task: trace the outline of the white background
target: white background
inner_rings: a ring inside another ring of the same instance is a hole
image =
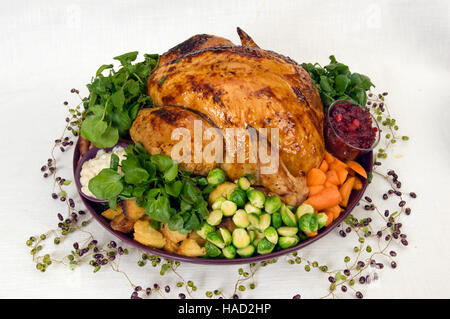
[[[63,100],[76,101],[69,91],[74,86],[86,94],[85,85],[99,65],[111,62],[112,57],[132,50],[161,53],[196,33],[208,33],[226,37],[237,43],[236,26],[243,27],[260,46],[289,56],[298,61],[327,63],[330,53],[350,65],[352,70],[369,75],[379,91],[389,90],[389,104],[403,132],[411,137],[409,143],[397,145],[387,165],[397,170],[405,188],[418,192],[419,198],[410,204],[414,214],[403,220],[410,244],[407,249],[399,248],[398,269],[382,271],[379,282],[365,287],[364,294],[371,298],[400,298],[433,297],[448,298],[450,222],[449,195],[449,138],[450,12],[449,1],[132,1],[17,1],[1,1],[0,8],[0,106],[1,158],[0,206],[1,222],[0,243],[0,297],[128,298],[131,290],[122,276],[107,270],[92,275],[92,267],[84,266],[72,272],[61,266],[52,265],[46,273],[36,271],[24,242],[30,235],[42,233],[56,224],[56,212],[64,207],[50,198],[51,186],[49,181],[42,179],[39,169],[48,157],[53,140],[60,134],[66,114]],[[299,292],[305,297],[319,297],[325,295],[328,286],[326,278],[317,273],[305,273],[302,266],[289,266],[281,261],[257,274],[257,289],[245,296],[268,298],[289,298]],[[180,268],[184,276],[195,281],[200,290],[221,288],[229,295],[237,275],[237,267],[211,267],[185,264]],[[334,233],[305,249],[301,254],[328,264],[330,268],[341,267],[343,257],[350,253],[356,238],[341,239]],[[122,263],[134,281],[146,285],[154,282],[175,284],[176,279],[170,275],[162,281],[151,268],[137,269],[134,258],[128,258]],[[98,224],[89,227],[103,242],[112,238]],[[378,198],[387,186],[381,183],[370,185],[369,193]],[[63,175],[70,176],[70,155],[63,158]]]

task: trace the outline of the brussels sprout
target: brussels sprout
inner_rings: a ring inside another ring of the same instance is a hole
[[[225,246],[224,240],[222,239],[221,235],[220,235],[216,232],[210,232],[209,234],[208,232],[206,239],[210,242],[216,246],[220,248],[224,248]]]
[[[296,236],[288,236],[286,237],[280,237],[279,240],[278,245],[279,243],[280,248],[285,249],[294,246],[299,242],[299,238]]]
[[[209,184],[214,186],[218,185],[222,183],[226,180],[226,177],[224,171],[219,168],[213,168],[209,173],[207,177],[207,180]]]
[[[244,228],[248,227],[250,223],[249,222],[248,216],[245,210],[241,209],[238,209],[232,218],[235,225],[240,228]]]
[[[275,244],[277,244],[278,240],[278,234],[274,227],[269,227],[265,229],[264,232],[265,237],[272,243]]]
[[[247,247],[250,243],[250,237],[245,229],[241,228],[237,228],[233,231],[232,236],[232,242],[235,247],[238,248],[238,249]]]
[[[265,232],[263,231],[270,226],[271,222],[271,215],[266,213],[260,216],[260,221],[258,226],[258,230],[261,232]]]
[[[201,227],[200,230],[197,230],[198,235],[204,239],[206,239],[207,234],[215,231],[215,228],[209,224],[205,222],[204,222]]]
[[[264,208],[265,196],[261,191],[255,189],[251,189],[253,190],[248,191],[247,195],[249,200],[252,205],[258,208]]]
[[[221,209],[222,204],[227,200],[225,198],[221,196],[222,197],[217,198],[214,203],[213,203],[211,207],[212,207],[213,210],[216,210]]]
[[[216,186],[214,190],[209,194],[208,198],[208,202],[211,206],[219,197],[223,197],[227,198],[231,192],[235,189],[239,187],[234,183],[226,181]]]
[[[237,188],[236,188],[230,194],[228,199],[235,203],[237,206],[238,207],[243,207],[245,204],[247,200],[247,195],[245,191],[241,189]]]
[[[255,250],[255,247],[252,245],[248,245],[247,247],[243,248],[237,249],[237,254],[244,258],[246,257],[250,257],[254,254]]]
[[[272,223],[273,227],[277,229],[282,226],[282,221],[281,214],[279,213],[274,213],[271,215]]]
[[[260,232],[258,229],[256,232],[255,230],[255,239],[252,241],[255,246],[257,246],[258,242],[263,238],[265,238],[264,232]]]
[[[255,240],[256,236],[256,231],[254,230],[249,230],[248,232],[250,239],[251,243],[252,242]]]
[[[225,216],[230,216],[234,215],[237,209],[237,205],[234,202],[227,200],[222,203],[221,208],[222,211]]]
[[[243,177],[247,178],[250,183],[251,184],[255,184],[256,182],[256,176],[252,174],[245,174]]]
[[[303,233],[304,232],[299,232],[297,236],[299,237],[300,241],[304,241],[306,240],[310,238]]]
[[[271,242],[265,237],[258,242],[257,248],[257,252],[262,255],[265,254],[272,252],[275,246],[272,242]]]
[[[318,229],[320,229],[325,226],[326,222],[327,224],[328,216],[324,213],[320,213],[316,215],[317,220],[318,224]]]
[[[297,208],[296,213],[297,220],[298,220],[305,214],[314,214],[314,209],[311,205],[307,204],[304,203]]]
[[[286,207],[288,206],[283,205],[281,208],[281,216],[283,221],[287,226],[294,227],[297,225],[296,222],[296,218],[294,214]]]
[[[236,254],[236,249],[235,247],[230,245],[231,246],[227,246],[221,250],[225,258],[230,259],[231,259],[235,258]]]
[[[272,214],[280,210],[282,204],[281,199],[277,196],[269,196],[266,200],[264,206],[265,211],[269,213],[270,214]]]
[[[306,214],[302,216],[298,222],[299,227],[305,234],[312,233],[318,230],[318,223],[316,215],[312,214]]]
[[[295,211],[296,209],[296,207],[295,206],[287,205],[288,209],[292,211]]]
[[[208,257],[209,257],[213,258],[218,256],[221,254],[221,250],[219,248],[212,244],[208,241],[205,243],[206,255]]]
[[[211,212],[206,220],[206,222],[212,226],[216,226],[219,225],[222,220],[223,214],[221,210],[215,210]]]
[[[260,220],[259,216],[253,213],[249,213],[251,214],[247,214],[248,220],[249,220],[251,229],[257,229],[259,224]]]
[[[230,232],[225,228],[221,227],[220,229],[219,227],[219,233],[221,236],[225,244],[226,245],[227,245],[231,244],[232,240],[232,237]]]
[[[237,182],[238,186],[243,190],[246,191],[251,185],[250,181],[245,177],[240,177]]]
[[[252,243],[256,248],[257,246],[262,239],[266,237],[256,237],[252,242]]]
[[[289,237],[290,236],[295,236],[298,232],[298,228],[296,227],[292,227],[285,226],[278,228],[277,231],[281,236],[285,236]]]
[[[244,208],[246,211],[246,212],[250,214],[251,213],[255,213],[253,214],[260,215],[261,213],[261,209],[254,206],[249,202],[246,204],[245,204]]]
[[[204,187],[208,185],[208,183],[207,178],[203,177],[197,177],[199,178],[195,178],[195,180],[198,186]]]

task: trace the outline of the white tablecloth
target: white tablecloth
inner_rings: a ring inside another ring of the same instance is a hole
[[[86,94],[86,84],[99,65],[111,62],[112,57],[127,51],[163,52],[194,34],[207,33],[226,37],[238,43],[235,27],[240,26],[262,47],[287,55],[298,61],[327,63],[330,53],[351,66],[351,70],[370,75],[380,92],[389,90],[389,104],[403,132],[410,136],[410,143],[397,145],[387,163],[398,171],[405,188],[416,191],[420,197],[410,204],[414,214],[402,221],[410,244],[407,249],[398,248],[398,269],[381,271],[379,282],[365,287],[365,295],[370,298],[386,297],[391,298],[448,297],[450,236],[449,181],[449,138],[450,12],[449,1],[169,1],[18,1],[0,3],[0,60],[1,64],[0,93],[1,168],[0,197],[1,228],[0,237],[0,297],[125,298],[130,296],[131,290],[123,276],[106,270],[93,274],[91,266],[82,266],[72,271],[58,265],[52,265],[45,274],[35,270],[24,242],[31,234],[38,234],[56,225],[56,213],[63,207],[50,198],[51,188],[49,181],[42,178],[39,169],[48,157],[52,143],[62,129],[66,111],[63,100],[76,101],[69,91],[74,86]],[[276,298],[291,297],[298,292],[304,297],[319,297],[326,294],[328,285],[325,277],[318,272],[305,273],[302,266],[291,266],[281,261],[257,273],[257,289],[243,295],[249,297]],[[188,279],[193,279],[200,290],[220,288],[229,295],[239,267],[212,267],[186,264],[179,271]],[[353,239],[340,239],[335,232],[303,250],[301,254],[328,264],[330,268],[342,267],[341,257],[351,253]],[[161,279],[151,268],[137,269],[135,258],[123,259],[122,264],[134,281],[143,285],[168,282],[174,285],[176,278],[170,275]],[[96,223],[88,227],[104,242],[112,237]],[[368,193],[379,194],[387,187],[383,184],[372,184]],[[69,155],[63,161],[65,175],[70,177],[71,161]]]

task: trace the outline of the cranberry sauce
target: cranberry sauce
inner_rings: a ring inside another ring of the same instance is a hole
[[[375,142],[377,134],[377,128],[372,126],[372,118],[369,111],[354,104],[348,101],[340,101],[330,107],[324,129],[325,140],[327,150],[342,160],[353,160],[361,154],[371,149]]]

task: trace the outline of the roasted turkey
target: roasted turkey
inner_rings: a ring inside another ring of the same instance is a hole
[[[166,52],[160,59],[160,64],[148,81],[147,90],[156,107],[141,110],[132,125],[130,135],[134,141],[142,143],[150,154],[162,153],[170,155],[173,147],[177,142],[172,139],[171,133],[173,129],[183,127],[193,133],[193,121],[198,120],[203,123],[203,129],[212,127],[220,129],[235,128],[253,129],[260,133],[263,128],[279,128],[279,166],[276,173],[264,174],[262,168],[265,164],[260,161],[250,161],[250,138],[238,143],[237,147],[245,150],[246,157],[244,162],[234,163],[207,162],[193,163],[181,163],[179,168],[203,175],[215,167],[221,167],[232,181],[245,174],[253,174],[256,178],[256,184],[263,187],[268,193],[279,195],[288,205],[300,205],[308,193],[305,175],[312,168],[320,166],[324,153],[323,122],[323,108],[319,94],[308,73],[299,65],[289,58],[271,51],[260,49],[245,32],[238,28],[238,32],[242,45],[238,46],[226,39],[210,35],[196,35]],[[271,135],[267,133],[267,140],[271,143]]]

